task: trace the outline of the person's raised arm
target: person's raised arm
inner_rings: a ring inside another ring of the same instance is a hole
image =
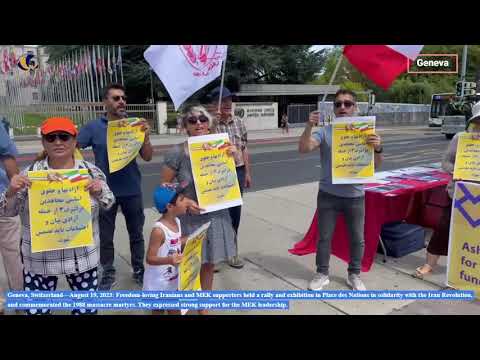
[[[146,132],[145,133],[145,137],[144,142],[139,152],[139,153],[141,157],[144,161],[151,161],[153,157],[153,149],[152,145],[150,141],[150,127],[148,123],[145,119],[141,119],[141,120],[137,125],[142,127],[142,131]]]
[[[16,159],[12,156],[4,156],[0,161],[2,161],[6,172],[9,179],[12,180],[13,176],[19,173],[19,168],[18,170]]]
[[[367,140],[367,144],[368,144],[373,147],[374,151],[374,163],[375,169],[379,169],[382,164],[383,160],[383,149],[382,140],[380,136],[376,134],[372,134],[368,136]]]
[[[18,215],[21,205],[26,202],[26,198],[27,188],[31,186],[31,182],[27,176],[26,170],[20,174],[14,175],[11,180],[8,189],[4,192],[0,194],[0,216],[4,216],[11,217]]]
[[[455,161],[458,143],[458,135],[455,135],[453,139],[451,140],[449,145],[443,157],[442,162],[442,169],[446,172],[450,174],[453,174],[455,166]]]
[[[315,125],[319,122],[319,111],[315,111],[309,114],[309,119],[306,124],[305,129],[300,138],[299,143],[299,147],[298,149],[300,153],[308,153],[315,150],[315,149],[319,148],[320,144],[316,139],[312,137],[312,130]]]

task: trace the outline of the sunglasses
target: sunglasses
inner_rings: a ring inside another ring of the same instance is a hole
[[[196,116],[192,116],[186,119],[186,120],[189,124],[193,125],[197,124],[197,121],[200,121],[201,123],[205,123],[209,121],[209,120],[205,115],[201,115],[197,117]]]
[[[51,143],[55,142],[57,138],[61,140],[62,142],[66,142],[70,140],[73,136],[67,133],[61,133],[57,134],[51,134],[43,135],[43,137],[47,142]]]
[[[112,99],[116,102],[120,101],[121,98],[123,101],[127,101],[127,97],[125,96],[112,96]]]
[[[355,103],[351,101],[335,101],[334,104],[335,108],[341,108],[342,104],[345,108],[350,108],[355,105]]]

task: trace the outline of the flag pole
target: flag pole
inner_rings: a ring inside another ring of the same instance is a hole
[[[120,69],[121,81],[122,85],[124,85],[123,68],[123,61],[122,56],[121,45],[118,46],[119,55]]]
[[[342,49],[338,58],[334,71],[331,76],[328,84],[329,88],[333,83],[334,81],[339,68],[343,58],[343,51]],[[328,89],[326,89],[323,95],[323,96],[322,100],[320,104],[320,107],[323,111],[325,101],[328,94]],[[322,118],[323,126],[325,126],[325,117]]]
[[[218,103],[218,112],[220,112],[221,108],[221,104],[224,82],[225,73],[226,63],[226,55],[224,61],[223,59],[222,68],[221,80],[220,89]]]
[[[150,85],[151,101],[149,101],[153,104],[155,103],[154,98],[153,83],[152,68],[150,66]]]
[[[115,56],[115,47],[116,46],[112,45],[112,60],[114,67],[113,69],[114,73],[115,83],[118,83],[117,68],[117,58]]]

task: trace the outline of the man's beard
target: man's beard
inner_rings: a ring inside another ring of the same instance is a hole
[[[117,113],[119,117],[124,118],[128,118],[128,115],[125,109],[122,109],[117,112]]]
[[[112,112],[112,113],[115,117],[122,118],[127,118],[128,116],[128,115],[125,109],[119,109]]]

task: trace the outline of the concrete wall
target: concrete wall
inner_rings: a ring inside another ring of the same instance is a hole
[[[167,133],[167,126],[165,123],[167,120],[167,102],[157,102],[157,114],[158,128],[158,132],[159,134],[163,134]]]
[[[236,116],[243,120],[247,130],[263,130],[278,129],[278,103],[235,102],[233,105],[233,110]]]

